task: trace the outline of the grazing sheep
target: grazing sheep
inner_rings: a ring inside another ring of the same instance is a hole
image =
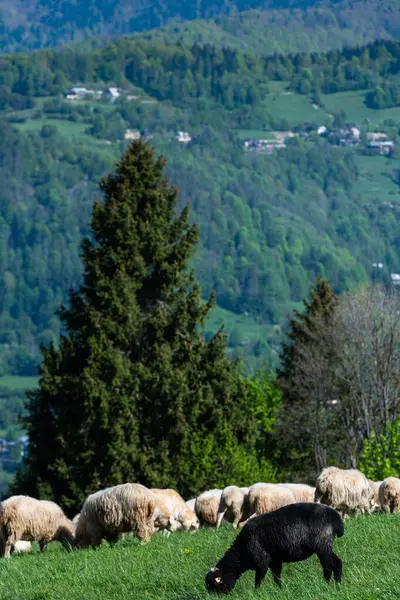
[[[336,467],[328,467],[323,470],[317,479],[315,497],[315,501],[328,505],[340,512],[346,518],[352,513],[364,513],[370,511],[373,494],[371,487],[365,475],[356,469],[346,470],[342,470]]]
[[[192,498],[194,499],[187,500],[186,503],[187,507],[194,513],[195,513],[195,508],[196,498]]]
[[[127,483],[104,489],[89,496],[84,502],[76,528],[76,545],[82,548],[99,545],[104,538],[111,543],[117,542],[123,532],[131,532],[144,542],[148,542],[155,531],[166,529],[173,532],[178,525],[175,519],[170,515],[158,496],[140,484]]]
[[[291,490],[294,496],[296,502],[314,502],[315,488],[305,484],[291,483],[279,484],[283,485]]]
[[[159,496],[170,514],[174,516],[174,517],[180,525],[179,529],[186,531],[196,531],[199,527],[199,521],[194,512],[190,510],[185,502],[178,492],[172,489],[156,489],[152,488],[151,491],[158,496]]]
[[[248,503],[249,515],[259,515],[277,510],[277,509],[295,502],[295,498],[293,492],[288,487],[279,484],[261,483],[253,484],[249,489],[248,498]]]
[[[382,508],[385,512],[396,513],[400,512],[400,479],[393,477],[389,477],[383,480],[379,488],[379,498],[380,504]]]
[[[226,487],[222,492],[217,517],[217,528],[219,528],[224,518],[228,521],[232,523],[234,528],[238,528],[239,522],[244,521],[248,518],[248,496],[249,488],[240,488],[234,485]]]
[[[226,553],[214,568],[210,569],[206,575],[206,586],[209,592],[228,593],[234,588],[236,582],[243,573],[249,570],[255,570],[255,587],[259,588],[269,568],[271,568],[275,583],[279,585],[283,563],[303,561],[315,553],[321,562],[325,579],[329,581],[333,571],[335,580],[340,583],[342,575],[342,561],[333,551],[333,543],[336,536],[341,537],[344,533],[343,523],[339,514],[328,506],[314,503],[296,503],[279,509],[269,514],[264,514],[249,520]]]
[[[39,542],[40,550],[44,551],[48,543],[52,541],[59,541],[66,545],[72,545],[74,541],[74,527],[72,523],[65,515],[61,508],[53,502],[32,498],[28,496],[13,496],[4,501],[0,505],[1,547],[0,556],[10,557],[13,548],[18,541]]]
[[[371,505],[370,512],[379,511],[381,508],[381,504],[379,498],[379,489],[382,482],[375,482],[371,480],[367,479],[370,485],[373,492],[373,496],[371,500]]]
[[[196,498],[195,507],[195,512],[201,525],[216,526],[219,506],[222,490],[218,489],[214,489],[202,493]]]

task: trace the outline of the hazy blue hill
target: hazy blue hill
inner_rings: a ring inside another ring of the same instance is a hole
[[[400,33],[399,1],[357,0],[328,1],[302,0],[185,0],[181,1],[145,0],[32,0],[0,0],[0,49],[4,52],[17,52],[58,45],[95,36],[107,37],[151,30],[173,24],[166,32],[174,39],[193,40],[193,36],[220,45],[239,45],[260,53],[296,51],[319,51],[367,42],[380,38],[396,38]]]

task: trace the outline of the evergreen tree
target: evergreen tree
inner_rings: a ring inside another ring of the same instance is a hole
[[[206,304],[201,301],[199,287],[188,265],[198,240],[198,227],[190,224],[187,205],[179,214],[176,210],[179,195],[163,176],[164,160],[156,158],[149,146],[140,142],[133,143],[117,165],[115,173],[105,178],[100,185],[106,200],[94,204],[90,236],[82,244],[84,270],[83,283],[78,291],[70,291],[70,307],[62,306],[59,312],[66,334],[61,336],[59,346],[43,347],[39,389],[29,393],[24,424],[29,436],[29,450],[22,471],[17,475],[14,491],[53,499],[72,511],[78,510],[86,495],[100,488],[128,481],[138,481],[147,486],[174,487],[184,494],[194,494],[210,486],[244,482],[245,478],[266,476],[270,465],[256,456],[258,422],[249,406],[250,393],[238,371],[238,365],[226,357],[226,341],[222,330],[206,344],[201,333],[201,327],[214,303],[212,296]]]
[[[329,381],[325,381],[325,371],[321,368],[321,364],[328,365],[333,358],[331,346],[325,343],[324,330],[328,329],[339,299],[332,289],[328,280],[320,277],[311,289],[309,299],[303,301],[304,310],[295,312],[289,323],[286,341],[283,345],[281,355],[281,367],[278,373],[278,384],[282,392],[282,407],[278,438],[281,454],[280,467],[288,471],[288,476],[296,476],[309,474],[320,468],[325,456],[321,458],[321,453],[325,453],[328,435],[333,447],[335,438],[333,415],[326,410],[324,393],[329,387]],[[315,370],[303,368],[307,364],[315,363]],[[318,363],[312,359],[318,356]]]
[[[322,317],[328,321],[337,304],[338,297],[334,292],[328,280],[320,276],[317,280],[315,286],[311,287],[310,294],[310,298],[303,301],[304,311],[295,311],[294,316],[290,319],[287,334],[287,341],[283,343],[280,358],[281,362],[281,366],[278,372],[278,379],[281,388],[285,388],[285,402],[290,403],[292,399],[297,399],[298,397],[296,390],[291,390],[291,382],[295,369],[295,363],[296,351],[300,345],[303,347],[308,343],[313,344],[313,333],[316,329],[315,324],[318,320],[318,329],[320,325],[319,317]]]

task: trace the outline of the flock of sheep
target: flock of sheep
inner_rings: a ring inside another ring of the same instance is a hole
[[[251,518],[299,502],[316,502],[328,505],[336,510],[345,518],[352,514],[364,514],[379,510],[394,513],[400,511],[400,479],[390,477],[381,482],[371,482],[359,470],[342,470],[335,467],[328,467],[322,471],[317,479],[315,488],[304,484],[288,484],[257,483],[247,488],[229,486],[224,489],[209,490],[186,502],[174,489],[149,489],[140,484],[128,483],[101,490],[87,497],[80,512],[72,521],[68,519],[61,508],[53,502],[35,499],[28,496],[12,496],[0,504],[0,556],[10,557],[13,553],[29,551],[31,542],[38,542],[43,552],[49,542],[58,541],[69,547],[85,548],[98,545],[104,540],[113,543],[122,538],[124,534],[133,534],[143,543],[147,543],[155,532],[160,531],[167,535],[179,530],[195,532],[201,526],[220,526],[223,520],[232,523],[234,528],[241,527]]]

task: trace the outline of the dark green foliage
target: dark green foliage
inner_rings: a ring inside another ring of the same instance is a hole
[[[29,453],[23,471],[17,478],[15,490],[51,498],[77,511],[86,494],[99,488],[128,481],[139,481],[148,486],[177,488],[186,496],[226,480],[260,475],[260,469],[255,450],[262,419],[253,415],[245,384],[238,376],[237,365],[226,357],[225,337],[221,331],[206,344],[198,331],[214,301],[212,297],[206,305],[200,301],[200,289],[187,265],[198,240],[198,227],[189,223],[187,206],[176,215],[177,193],[163,176],[164,161],[155,158],[152,150],[141,142],[135,142],[118,163],[115,174],[105,177],[101,185],[106,200],[94,204],[91,225],[92,237],[83,241],[84,278],[80,290],[70,292],[70,308],[61,307],[60,318],[68,334],[61,337],[59,348],[52,346],[43,349],[39,389],[28,394],[28,415],[23,421],[30,438]]]
[[[397,81],[387,81],[389,82],[384,82],[366,95],[365,102],[368,107],[378,109],[388,108],[400,105],[400,83]]]
[[[281,366],[278,372],[278,385],[282,392],[282,407],[278,435],[278,442],[281,452],[280,466],[294,477],[305,476],[320,470],[319,458],[320,444],[318,437],[321,429],[324,436],[335,435],[335,432],[329,429],[328,420],[329,416],[322,405],[323,398],[315,397],[314,381],[307,381],[312,377],[318,378],[318,373],[314,374],[311,369],[308,373],[302,372],[297,359],[309,351],[305,358],[312,362],[314,351],[325,352],[329,362],[331,349],[320,344],[319,335],[325,323],[328,328],[333,316],[338,299],[327,280],[320,277],[311,289],[310,298],[303,302],[304,308],[302,312],[297,311],[290,320],[287,335],[287,341],[283,344],[281,356]]]
[[[290,404],[297,399],[295,390],[291,389],[291,381],[295,367],[296,348],[299,343],[303,346],[309,339],[312,343],[312,333],[315,329],[313,323],[322,316],[328,320],[330,314],[334,311],[337,301],[337,297],[334,292],[329,281],[319,276],[315,285],[310,289],[310,298],[303,301],[304,311],[296,311],[290,320],[288,326],[288,330],[286,334],[287,340],[282,346],[281,359],[281,365],[278,371],[278,379],[281,388],[285,389],[285,402]]]

